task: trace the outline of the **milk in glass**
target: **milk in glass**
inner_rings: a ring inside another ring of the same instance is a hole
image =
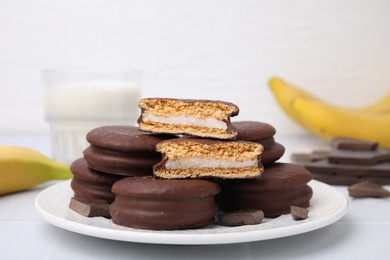
[[[107,77],[102,76],[105,72],[97,72],[96,77],[89,70],[88,75],[84,80],[81,72],[77,72],[78,77],[68,77],[61,75],[62,79],[58,80],[48,77],[44,90],[44,97],[45,119],[49,122],[51,130],[51,146],[53,158],[59,161],[70,164],[75,160],[82,157],[82,151],[89,145],[86,139],[87,133],[92,129],[100,126],[115,125],[135,125],[139,113],[138,102],[140,98],[140,86],[139,79],[134,79],[135,76],[129,77],[123,77],[123,71],[119,72],[119,76],[111,71]]]

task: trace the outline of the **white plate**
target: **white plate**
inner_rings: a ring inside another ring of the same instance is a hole
[[[35,208],[45,221],[66,230],[86,235],[108,239],[133,242],[160,244],[191,245],[198,245],[223,244],[244,242],[264,240],[289,236],[303,233],[318,229],[334,223],[346,213],[348,206],[348,201],[346,197],[338,191],[330,186],[320,182],[312,180],[309,184],[312,188],[314,193],[309,210],[309,218],[301,221],[294,221],[289,213],[274,219],[264,219],[259,225],[250,225],[234,227],[227,227],[216,225],[210,225],[206,227],[198,229],[177,230],[171,231],[159,231],[143,230],[124,227],[114,224],[111,220],[100,217],[88,218],[82,216],[67,207],[73,194],[69,181],[62,182],[47,188],[38,195],[35,200]]]

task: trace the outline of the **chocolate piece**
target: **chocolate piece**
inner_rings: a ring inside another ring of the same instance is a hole
[[[291,215],[294,220],[303,220],[308,218],[309,211],[308,209],[296,206],[290,206]]]
[[[104,200],[90,199],[85,199],[72,197],[69,206],[71,209],[82,215],[86,217],[97,217],[101,216],[104,217],[109,218],[111,217],[109,211],[109,204],[108,202]]]
[[[287,163],[276,163],[266,168],[260,178],[241,180],[216,180],[222,189],[221,194],[217,196],[217,202],[224,211],[232,211],[244,208],[249,208],[262,210],[267,217],[274,217],[282,214],[286,214],[290,212],[290,206],[294,205],[302,207],[308,207],[312,196],[312,189],[307,184],[311,179],[311,174],[306,169],[299,165]]]
[[[163,178],[197,178],[206,177],[229,178],[253,178],[261,175],[263,168],[260,162],[260,155],[263,150],[262,145],[253,142],[237,141],[221,141],[205,139],[185,138],[180,138],[160,142],[155,149],[163,154],[163,158],[161,162],[154,167],[154,175]]]
[[[161,230],[190,228],[203,226],[214,222],[214,216],[219,209],[215,203],[215,195],[220,192],[219,186],[211,181],[201,180],[178,180],[156,179],[152,177],[129,177],[116,182],[113,186],[112,191],[117,194],[115,200],[110,206],[110,212],[114,223],[130,227],[144,229]]]
[[[342,150],[363,151],[374,151],[378,148],[378,143],[376,142],[360,140],[349,138],[335,138],[331,140],[331,146],[335,148],[336,149]]]
[[[390,196],[390,192],[381,186],[374,182],[370,181],[363,181],[352,185],[348,187],[349,196],[352,197],[358,198],[367,197],[375,197],[379,198],[384,197],[388,197]]]
[[[138,103],[141,110],[141,114],[138,120],[139,130],[156,133],[181,134],[202,137],[233,140],[237,137],[237,132],[232,125],[229,117],[238,115],[239,109],[237,106],[231,103],[221,101],[203,100],[180,99],[164,98],[145,98]]]
[[[264,215],[263,211],[256,209],[242,209],[236,211],[224,213],[217,215],[217,223],[220,225],[227,226],[231,226],[252,225],[258,224],[263,220],[264,216]]]

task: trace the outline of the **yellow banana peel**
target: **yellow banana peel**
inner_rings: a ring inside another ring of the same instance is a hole
[[[390,115],[380,115],[365,113],[361,113],[354,111],[345,111],[318,103],[313,101],[297,97],[292,104],[292,109],[301,116],[299,117],[306,122],[306,129],[312,133],[327,140],[337,137],[347,137],[378,142],[381,146],[390,147]]]
[[[52,180],[61,180],[70,179],[72,176],[69,166],[55,161],[36,151],[28,148],[13,146],[0,146],[0,195],[26,190],[32,188],[37,185]]]
[[[328,140],[337,137],[347,137],[378,142],[381,146],[390,147],[390,94],[374,104],[360,108],[346,108],[330,104],[312,95],[305,91],[286,82],[279,78],[273,78],[270,82],[270,87],[276,99],[284,111],[294,120],[310,132],[324,139]]]

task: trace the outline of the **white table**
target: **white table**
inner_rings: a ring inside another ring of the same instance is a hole
[[[229,259],[278,259],[282,258],[299,259],[390,259],[390,199],[350,199],[350,206],[346,215],[339,221],[327,227],[307,233],[284,238],[247,243],[206,246],[176,246],[144,244],[114,241],[86,236],[63,230],[44,222],[34,209],[33,202],[36,196],[47,184],[29,191],[4,196],[0,198],[0,259],[128,259],[216,259],[220,258]],[[276,136],[277,141],[286,146],[286,153],[281,161],[287,162],[291,153],[301,151],[308,152],[313,149],[324,148],[324,143],[314,138],[306,136],[298,136],[280,137]],[[0,144],[9,144],[20,145],[33,148],[49,155],[49,141],[48,136],[0,136]],[[347,196],[347,187],[335,187],[340,191]]]

